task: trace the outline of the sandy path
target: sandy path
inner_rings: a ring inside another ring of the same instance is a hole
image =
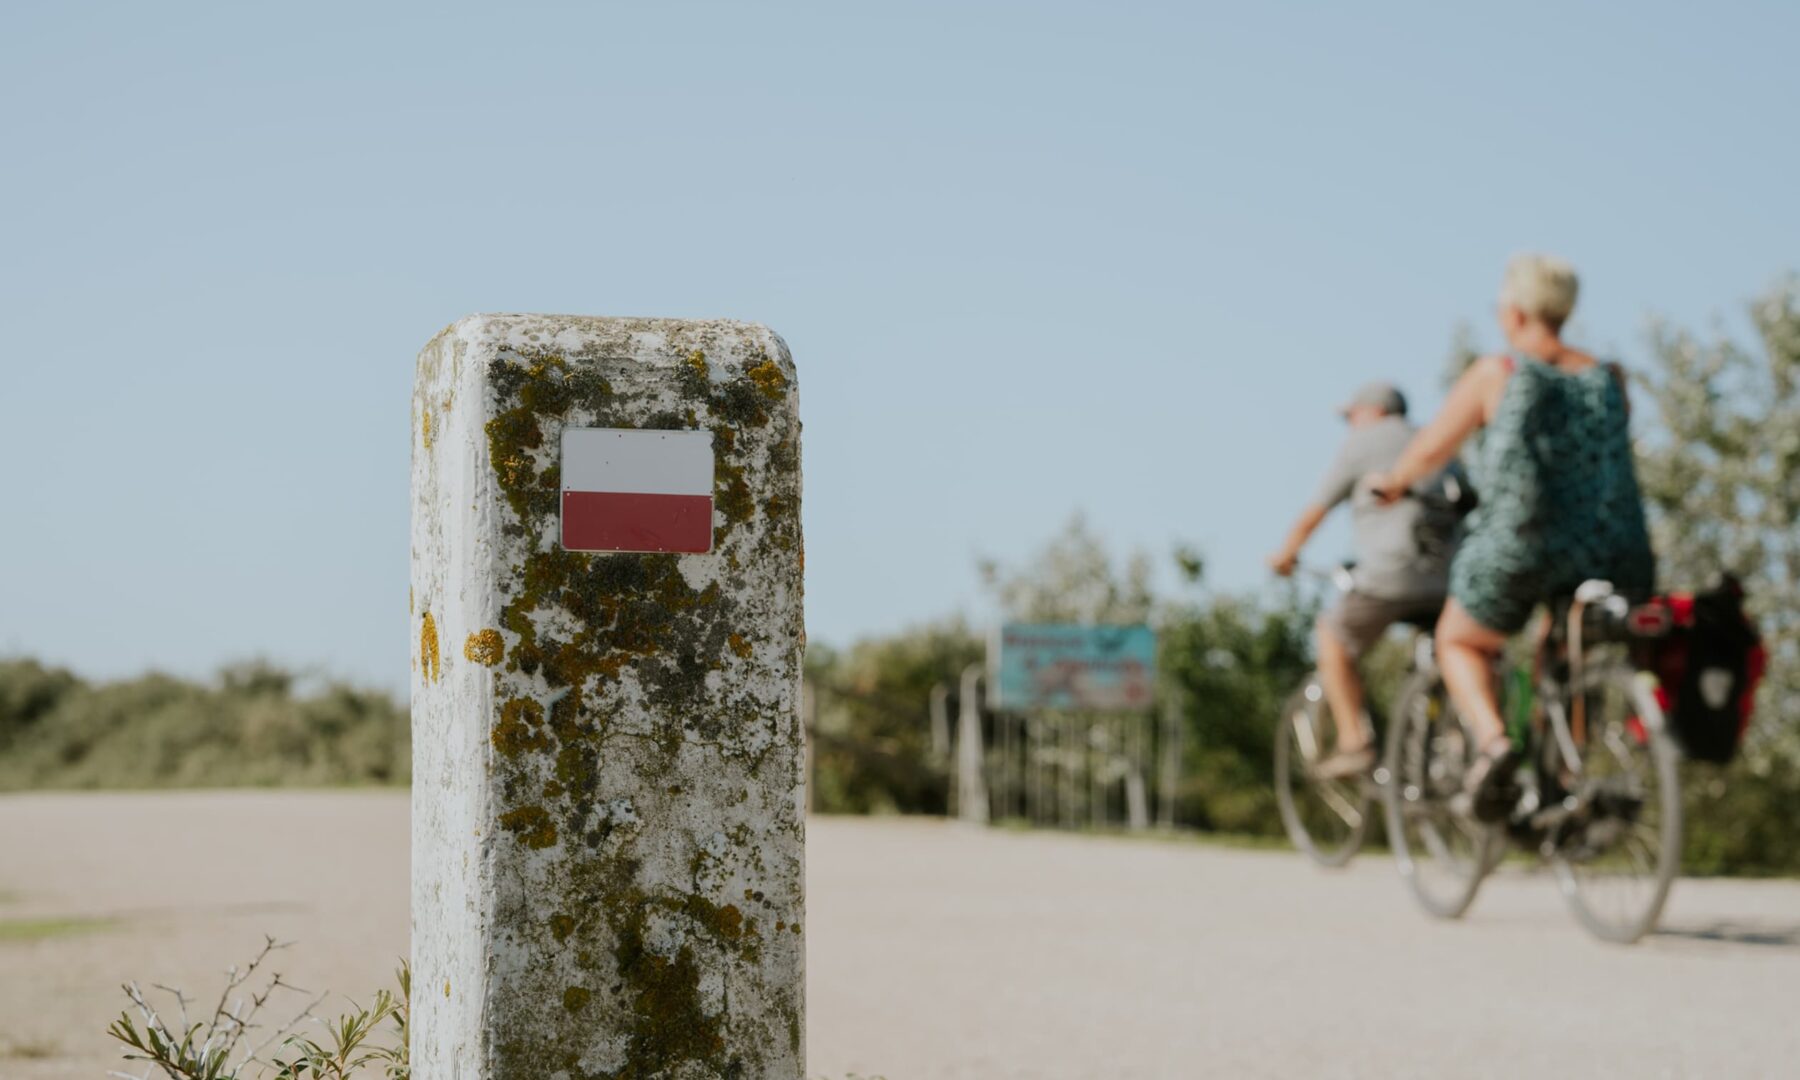
[[[1548,877],[1511,873],[1491,883],[1464,924],[1431,924],[1416,913],[1384,860],[1370,856],[1342,874],[1319,873],[1293,856],[1180,843],[967,831],[941,823],[820,819],[809,833],[809,1056],[813,1075],[909,1078],[1301,1076],[1788,1076],[1800,1059],[1800,882],[1679,882],[1666,922],[1674,932],[1627,950],[1591,943],[1564,913]],[[272,934],[300,941],[281,968],[301,985],[364,992],[383,984],[406,939],[406,798],[394,793],[207,793],[0,797],[0,923],[40,917],[114,919],[100,928],[28,940],[0,937],[0,1078],[99,1077],[113,1060],[99,1031],[121,1002],[115,987],[126,976],[216,987],[217,972]]]
[[[100,917],[117,921],[110,927],[22,942],[0,939],[0,1056],[0,1078],[97,1077],[118,1064],[103,1029],[126,1003],[118,987],[127,977],[209,992],[215,1001],[224,969],[253,955],[267,934],[299,943],[275,967],[299,986],[365,995],[387,984],[408,940],[408,816],[406,795],[389,792],[275,793],[230,793],[33,795],[0,799],[0,919]],[[20,1048],[51,1055],[42,1061],[17,1056]],[[289,998],[289,1016],[305,1002]]]

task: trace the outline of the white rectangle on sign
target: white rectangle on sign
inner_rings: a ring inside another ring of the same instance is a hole
[[[714,471],[712,436],[710,431],[564,428],[561,446],[561,541],[564,549],[585,551],[706,553],[711,550]]]
[[[711,431],[578,428],[565,428],[562,433],[562,489],[661,494],[712,495],[714,460]]]

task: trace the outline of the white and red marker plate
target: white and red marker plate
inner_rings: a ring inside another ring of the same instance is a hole
[[[712,549],[714,458],[711,432],[586,428],[564,428],[561,446],[561,543],[566,550],[583,551],[662,553],[706,553]]]

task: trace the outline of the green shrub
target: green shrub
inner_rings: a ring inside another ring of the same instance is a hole
[[[1726,767],[1692,764],[1683,767],[1682,781],[1685,828],[1683,872],[1698,875],[1800,875],[1800,832],[1794,828],[1795,813],[1800,813],[1800,767],[1787,757],[1773,757],[1764,760],[1744,759]]]
[[[227,668],[213,686],[157,674],[97,685],[31,660],[0,661],[0,790],[43,788],[140,788],[246,786],[311,786],[405,782],[410,776],[409,724],[406,711],[386,694],[335,683],[301,694],[292,675],[260,662]]]

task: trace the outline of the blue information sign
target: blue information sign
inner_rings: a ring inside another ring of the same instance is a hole
[[[990,696],[993,707],[1018,710],[1051,709],[1078,711],[1144,710],[1153,702],[1156,662],[1156,634],[1146,625],[1004,624],[998,632],[990,662],[993,672]]]

